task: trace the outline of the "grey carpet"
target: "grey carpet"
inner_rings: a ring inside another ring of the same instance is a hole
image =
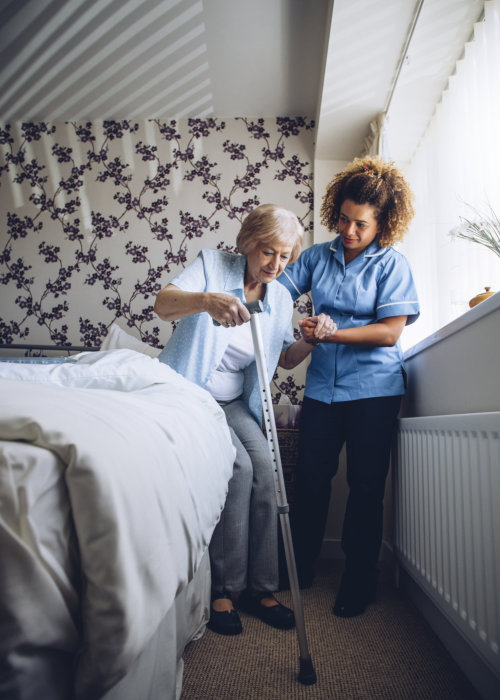
[[[224,637],[207,630],[203,637],[187,646],[184,656],[184,680],[181,700],[375,700],[476,700],[480,699],[439,641],[420,616],[401,596],[395,587],[390,567],[383,567],[377,599],[361,617],[340,620],[331,613],[340,574],[339,563],[323,563],[312,588],[301,592],[309,649],[317,675],[317,684],[304,687],[296,678],[299,668],[299,653],[296,630],[278,631],[249,616],[242,613],[243,633],[235,637]],[[287,605],[291,604],[290,592],[281,592],[277,597]]]

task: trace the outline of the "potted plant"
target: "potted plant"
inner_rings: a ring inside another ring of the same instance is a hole
[[[490,205],[487,213],[482,213],[475,209],[471,206],[472,211],[477,215],[477,219],[470,219],[466,217],[460,217],[461,225],[452,230],[451,233],[455,237],[474,242],[484,246],[493,251],[496,255],[500,256],[500,219]]]
[[[450,232],[452,236],[473,242],[484,246],[500,257],[500,219],[489,204],[487,212],[480,212],[469,204],[469,206],[475,215],[475,218],[460,217],[461,224]],[[490,287],[485,287],[485,291],[470,300],[469,306],[472,307],[494,294]]]

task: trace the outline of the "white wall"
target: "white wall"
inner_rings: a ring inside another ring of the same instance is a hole
[[[402,416],[427,416],[496,411],[500,410],[500,292],[468,311],[406,352],[406,360],[409,376],[409,386],[403,405]]]

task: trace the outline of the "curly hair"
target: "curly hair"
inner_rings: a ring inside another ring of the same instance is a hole
[[[380,247],[388,247],[403,239],[414,215],[413,201],[414,197],[409,185],[402,173],[392,162],[385,161],[379,157],[366,156],[362,158],[355,158],[342,172],[337,174],[327,187],[320,211],[322,223],[331,231],[337,231],[341,206],[347,198],[359,205],[368,204],[376,208],[376,218],[381,230],[377,239]]]

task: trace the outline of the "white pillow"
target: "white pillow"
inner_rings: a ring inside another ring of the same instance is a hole
[[[161,350],[161,349],[153,347],[143,342],[125,331],[114,322],[109,329],[108,334],[102,343],[100,348],[101,350],[118,349],[128,349],[145,354],[151,357],[157,357]]]
[[[126,392],[140,390],[155,384],[175,381],[177,385],[181,382],[185,384],[189,382],[167,365],[140,352],[129,349],[110,348],[109,350],[84,352],[72,356],[73,361],[59,364],[42,365],[38,364],[0,363],[0,378],[39,384],[50,384],[62,387],[93,389],[105,389]]]

